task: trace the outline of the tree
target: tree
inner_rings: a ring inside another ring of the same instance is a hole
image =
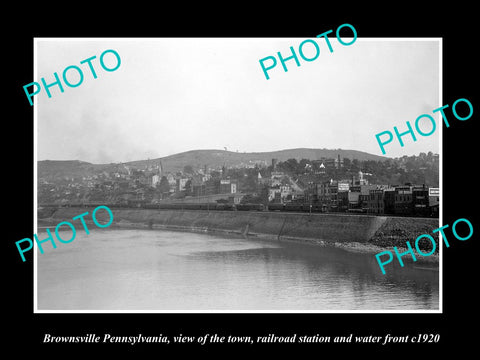
[[[257,189],[257,180],[258,172],[257,174],[253,173],[249,173],[246,177],[243,177],[238,180],[241,180],[241,184],[242,192],[251,193],[255,192]]]
[[[282,162],[278,163],[277,167],[283,171],[290,174],[297,174],[299,173],[299,169],[300,167],[298,162],[296,159],[292,158],[293,159],[289,159],[284,162]],[[302,171],[304,169],[300,170],[300,174]]]
[[[192,183],[191,179],[188,179],[186,183],[185,184],[185,189],[184,191],[186,196],[191,196],[193,192],[192,191]]]
[[[158,190],[162,195],[162,199],[164,196],[164,194],[168,194],[170,190],[170,186],[168,180],[165,176],[162,176],[162,177],[159,183],[156,185]]]
[[[358,159],[353,159],[352,162],[351,167],[351,171],[356,172],[358,172],[360,169],[361,165]]]
[[[183,171],[186,174],[193,174],[194,172],[193,167],[190,165],[185,165]]]

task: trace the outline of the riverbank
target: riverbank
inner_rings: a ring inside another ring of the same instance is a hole
[[[422,234],[431,234],[433,229],[439,228],[438,219],[359,215],[291,213],[281,212],[229,211],[162,210],[150,209],[125,209],[111,209],[114,216],[112,227],[131,228],[162,229],[220,234],[227,234],[270,241],[281,241],[298,242],[320,246],[336,246],[350,251],[376,253],[386,250],[392,250],[393,245],[403,249],[407,240],[413,245],[415,238]],[[67,221],[78,215],[87,211],[91,214],[94,208],[65,208],[53,209],[38,209],[38,226],[54,226],[61,221]],[[419,261],[438,262],[438,246],[435,253],[429,257],[417,256]],[[98,211],[97,216],[98,222],[108,222],[108,213]],[[430,241],[419,242],[420,249],[428,253],[431,249]]]

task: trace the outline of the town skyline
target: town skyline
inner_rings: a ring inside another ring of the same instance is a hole
[[[107,163],[94,163],[80,159],[67,158],[63,159],[52,159],[48,158],[44,159],[37,159],[37,162],[44,161],[77,161],[94,164],[94,165],[115,164],[123,164],[150,161],[156,161],[166,159],[180,155],[197,152],[219,152],[227,154],[244,155],[250,156],[257,155],[266,156],[271,158],[270,154],[293,151],[299,150],[312,151],[325,151],[338,154],[339,152],[344,153],[344,152],[353,153],[359,153],[363,154],[362,159],[364,156],[381,160],[394,159],[411,156],[419,156],[423,153],[427,153],[440,154],[432,149],[432,150],[421,151],[417,154],[404,155],[395,157],[383,155],[378,155],[358,150],[349,149],[333,148],[329,149],[325,148],[305,148],[297,147],[299,148],[284,149],[256,152],[245,152],[229,150],[224,148],[222,149],[215,149],[211,148],[205,149],[191,149],[177,153],[173,153],[165,156],[137,158],[139,159],[124,161],[114,161]],[[304,156],[293,156],[298,160],[303,159],[301,158],[308,159]],[[345,156],[353,160],[357,157]],[[293,158],[288,156],[285,158]]]
[[[258,160],[231,166],[184,165],[183,169],[164,168],[161,160],[132,165],[124,163],[107,165],[95,165],[73,161],[62,162],[50,161],[39,162],[38,189],[38,200],[40,204],[58,206],[81,206],[94,203],[105,203],[115,206],[132,207],[174,203],[189,204],[228,204],[232,205],[249,204],[301,206],[314,203],[324,211],[383,212],[384,198],[393,191],[401,195],[388,211],[406,215],[420,214],[429,215],[434,203],[424,203],[430,188],[438,188],[439,178],[439,155],[431,152],[409,157],[383,161],[350,159],[339,156],[317,159],[303,159],[299,161],[292,158],[282,162],[272,157],[270,162]],[[416,204],[411,195],[414,188],[421,203]],[[375,204],[368,202],[374,194],[377,200]]]

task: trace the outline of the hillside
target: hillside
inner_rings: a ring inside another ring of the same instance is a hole
[[[337,158],[338,154],[342,158],[356,159],[360,161],[368,160],[383,161],[389,158],[354,150],[341,150],[296,148],[269,152],[260,152],[244,153],[221,150],[194,150],[176,154],[161,158],[129,162],[127,165],[137,168],[144,167],[149,164],[161,162],[165,171],[175,172],[182,170],[186,165],[190,165],[197,169],[202,168],[206,165],[211,168],[218,168],[225,164],[225,166],[230,167],[251,164],[255,162],[263,161],[270,166],[272,158],[281,161],[285,161],[293,158],[298,160],[305,159],[314,160],[324,158]]]
[[[44,160],[46,161],[38,161],[37,172],[38,170],[38,178],[42,178],[46,179],[57,178],[65,177],[66,176],[75,178],[84,176],[93,175],[96,171],[98,169],[98,165],[94,165],[86,162],[76,160],[58,161]]]
[[[133,169],[144,169],[149,166],[158,165],[161,161],[164,171],[175,173],[183,170],[186,165],[192,166],[196,170],[206,167],[214,169],[219,169],[224,165],[228,167],[239,167],[261,162],[270,166],[272,159],[276,159],[280,162],[290,159],[307,159],[314,160],[324,158],[337,158],[339,154],[341,158],[356,159],[360,161],[370,160],[377,161],[383,161],[389,158],[353,150],[342,150],[297,148],[268,152],[241,153],[222,150],[193,150],[168,156],[162,158],[134,161],[125,163],[95,164],[77,160],[66,160],[58,161],[48,160],[38,161],[38,178],[44,179],[48,181],[65,179],[69,178],[78,179],[95,175],[104,171],[111,172],[124,169],[124,164]]]
[[[430,152],[415,156],[390,159],[356,151],[316,149],[293,149],[266,153],[240,153],[216,150],[204,150],[190,151],[158,159],[145,160],[126,163],[94,164],[76,160],[66,161],[41,161],[37,162],[38,176],[38,199],[45,203],[96,201],[114,201],[138,199],[148,199],[186,196],[194,192],[193,181],[197,182],[195,191],[207,190],[212,194],[220,192],[220,174],[236,181],[239,189],[247,193],[255,193],[258,189],[258,173],[264,178],[270,178],[272,169],[272,159],[277,159],[276,170],[283,172],[291,183],[303,190],[308,184],[337,179],[354,179],[361,170],[372,184],[425,184],[431,187],[439,187],[439,156]],[[205,167],[216,170],[208,172],[213,178],[200,180],[198,172]],[[335,166],[334,161],[315,162],[311,160],[333,159],[339,156],[343,160],[340,166]],[[163,179],[156,178],[156,186],[152,186],[155,177],[160,169],[161,163]],[[225,164],[227,172],[217,171]],[[185,188],[180,188],[182,180]],[[261,168],[255,169],[256,163]]]

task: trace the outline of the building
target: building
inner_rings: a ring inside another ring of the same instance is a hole
[[[206,186],[205,182],[195,178],[191,180],[192,192],[192,196],[197,197],[206,195]]]
[[[238,184],[236,180],[226,179],[221,179],[220,182],[219,189],[219,193],[224,194],[230,193],[228,194],[233,194],[237,192],[237,186]]]
[[[293,190],[291,186],[289,185],[281,185],[280,188],[280,194],[281,202],[283,203],[291,201],[293,196]]]
[[[365,175],[362,171],[359,171],[358,174],[358,178],[357,180],[354,176],[352,179],[352,185],[367,185],[369,184],[368,180],[364,178],[364,174]]]
[[[186,185],[189,179],[187,178],[183,178],[181,177],[176,179],[177,191],[181,192],[186,190]]]
[[[281,192],[280,185],[276,185],[271,187],[268,189],[268,199],[270,202],[272,201],[276,203],[280,203],[281,201]]]
[[[392,188],[384,190],[384,213],[387,214],[395,214],[395,197],[396,193],[394,188]]]
[[[177,183],[176,179],[174,175],[170,173],[169,172],[166,176],[167,180],[169,184],[170,189],[170,193],[171,193],[175,192],[177,187]]]
[[[152,187],[156,187],[156,185],[160,182],[161,178],[159,174],[156,174],[152,176],[151,185]]]
[[[323,158],[323,163],[326,169],[335,169],[336,167],[336,159],[330,158],[325,158],[324,160]]]
[[[349,204],[348,208],[351,209],[361,210],[367,212],[368,212],[368,202],[370,198],[370,190],[376,189],[377,185],[362,184],[358,184],[358,180],[356,185],[352,185],[349,190],[351,194],[349,198]],[[350,198],[352,201],[354,202],[350,202]]]
[[[318,170],[315,171],[315,174],[322,174],[322,175],[326,173],[326,168],[324,164],[322,163],[318,166]]]
[[[350,184],[349,180],[340,180],[337,182],[338,192],[345,191],[347,191],[347,193],[350,189]]]
[[[383,189],[373,189],[369,190],[369,197],[367,203],[367,212],[371,214],[384,214],[385,212],[384,191]]]
[[[420,216],[429,216],[430,214],[429,197],[429,193],[428,188],[424,185],[420,187],[413,187],[412,190],[413,213],[413,215]]]
[[[406,185],[404,186],[399,186],[395,187],[395,194],[394,213],[397,215],[413,215],[413,204],[412,185]]]
[[[338,182],[333,180],[323,182],[318,185],[318,199],[325,211],[336,211],[337,209]]]
[[[439,199],[440,193],[439,188],[429,188],[428,191],[428,196],[430,212],[430,215],[437,217],[439,216]]]
[[[219,194],[220,192],[220,182],[218,179],[212,178],[205,182],[205,187],[206,195],[210,195]]]
[[[306,188],[304,190],[304,200],[309,203],[317,203],[319,199],[318,194],[318,186],[320,185],[312,181],[308,181]]]
[[[312,159],[311,164],[306,164],[306,171],[308,168],[308,172],[312,172],[317,175],[322,174],[322,175],[326,173],[326,168],[323,160],[313,160]]]
[[[337,205],[338,211],[342,211],[344,212],[348,210],[349,206],[349,193],[351,193],[347,190],[344,190],[340,191],[340,189],[337,194]]]
[[[285,177],[285,174],[282,172],[275,171],[271,173],[271,180],[270,182],[271,186],[280,186],[282,183],[283,178]]]

